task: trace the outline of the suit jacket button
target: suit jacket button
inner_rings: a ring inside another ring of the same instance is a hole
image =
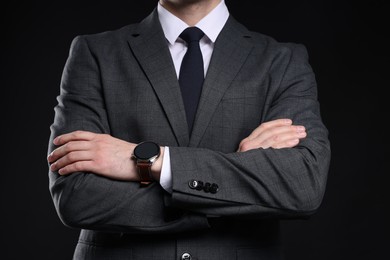
[[[213,183],[210,188],[210,193],[214,194],[218,192],[219,186],[217,184]]]
[[[181,257],[181,260],[191,260],[192,258],[190,254],[188,253],[183,253]]]

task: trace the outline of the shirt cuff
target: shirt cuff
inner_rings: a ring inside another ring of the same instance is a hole
[[[167,192],[172,193],[172,177],[170,160],[170,156],[169,147],[166,146],[164,150],[164,153],[162,167],[160,177],[160,184]]]

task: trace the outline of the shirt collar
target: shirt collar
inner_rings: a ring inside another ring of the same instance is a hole
[[[229,16],[228,10],[224,0],[222,0],[212,11],[198,22],[195,26],[202,30],[209,39],[214,43],[226,22]],[[157,9],[160,22],[166,38],[170,44],[174,44],[177,39],[183,30],[190,26],[186,24],[186,23],[171,13],[158,3]]]

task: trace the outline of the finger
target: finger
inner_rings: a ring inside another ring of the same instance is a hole
[[[270,147],[278,149],[285,148],[291,148],[297,145],[301,139],[305,138],[308,134],[305,132],[302,132],[298,133],[287,133],[276,136],[265,141],[264,140],[263,148],[265,149]]]
[[[287,137],[291,136],[295,138],[298,138],[301,133],[305,131],[305,128],[302,126],[294,126],[288,125],[290,126],[274,126],[266,129],[261,133],[257,136],[255,136],[252,138],[247,138],[246,141],[246,145],[245,142],[242,144],[248,146],[244,149],[264,148],[269,147],[274,143],[278,141],[278,139],[286,135],[288,136],[284,138],[289,138]]]
[[[52,171],[56,171],[67,166],[76,162],[85,161],[91,161],[93,160],[93,156],[91,152],[87,151],[77,151],[75,152],[71,152],[61,158],[50,165],[50,170]]]
[[[254,130],[252,132],[249,136],[243,139],[240,143],[237,151],[239,152],[247,149],[243,148],[245,149],[242,149],[242,145],[249,141],[259,137],[262,133],[270,130],[271,129],[283,126],[288,126],[292,124],[292,120],[290,119],[277,119],[275,120],[274,120],[263,123],[258,127]]]
[[[287,140],[284,142],[283,142],[276,144],[273,145],[272,148],[277,149],[288,148],[292,148],[298,145],[300,141],[301,140],[297,138],[295,139],[291,139]]]
[[[269,139],[274,139],[274,141],[277,141],[280,136],[286,135],[297,136],[297,138],[300,134],[305,132],[305,127],[301,126],[298,126],[293,125],[289,126],[282,126],[271,128],[266,131],[263,132],[262,135],[257,138],[259,141],[263,141]]]
[[[58,170],[58,173],[61,175],[68,175],[77,172],[86,172],[84,171],[91,172],[95,172],[95,168],[94,163],[93,161],[78,161],[76,162],[68,165]]]
[[[264,132],[258,136],[252,139],[247,138],[242,141],[239,147],[239,151],[247,151],[253,149],[261,148],[265,149],[276,146],[276,145],[281,144],[285,145],[284,143],[290,140],[303,138],[307,136],[306,135],[305,128],[302,126],[281,126],[275,127]]]
[[[245,138],[242,140],[241,141],[239,144],[237,151],[238,152],[242,152],[243,145],[250,140],[247,138],[249,137]]]
[[[84,140],[89,141],[93,139],[97,134],[92,132],[79,130],[77,131],[76,131],[61,135],[56,137],[53,141],[54,144],[57,145],[62,145],[66,143],[71,141]]]
[[[292,124],[292,120],[290,119],[278,119],[274,120],[263,123],[258,127],[254,130],[252,132],[248,137],[248,139],[252,139],[257,137],[258,136],[263,132],[276,127],[286,126],[290,126]]]
[[[87,150],[91,149],[91,145],[92,145],[90,141],[71,141],[69,142],[64,144],[51,152],[48,157],[48,163],[52,163],[56,161],[60,158],[71,152],[78,151]]]
[[[265,131],[262,132],[258,131],[256,136],[253,131],[252,134],[241,141],[239,145],[238,151],[245,151],[256,148],[261,148],[262,145],[264,141],[268,138],[271,131],[271,129],[265,130],[264,128],[263,130]],[[267,135],[263,135],[268,132],[269,134]]]
[[[280,144],[286,145],[284,143],[289,142],[287,141],[298,139],[305,138],[307,134],[306,133],[305,128],[301,126],[292,126],[288,129],[275,129],[272,133],[268,132],[263,134],[262,139],[262,148],[265,148],[274,147]],[[253,139],[254,142],[258,141],[257,139]],[[257,145],[261,145],[259,144],[254,144]]]

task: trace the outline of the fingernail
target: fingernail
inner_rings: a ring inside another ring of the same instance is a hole
[[[288,119],[285,119],[284,122],[286,124],[292,124],[292,120]]]
[[[303,132],[305,131],[305,127],[303,126],[297,126],[297,129],[296,129],[298,133]]]
[[[299,132],[298,135],[300,137],[305,137],[306,136],[306,132]]]

